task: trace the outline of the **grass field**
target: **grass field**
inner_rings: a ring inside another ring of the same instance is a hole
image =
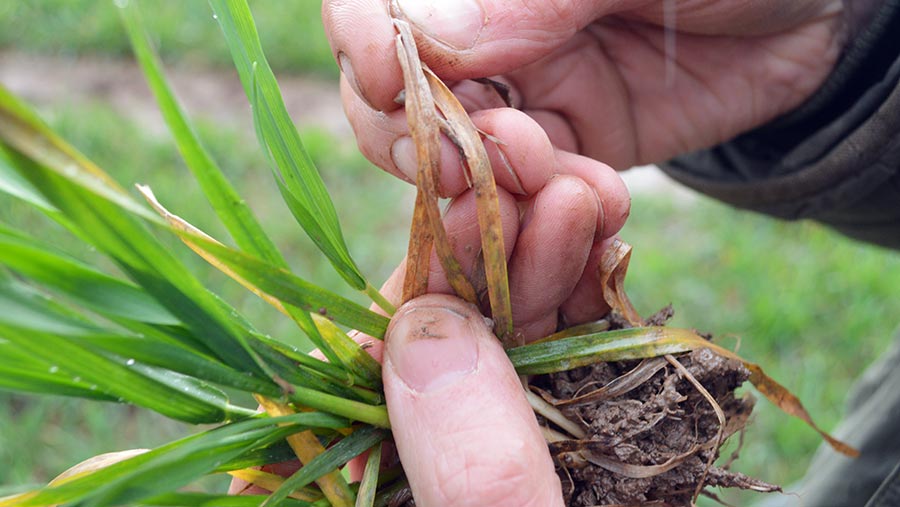
[[[130,57],[130,48],[127,38],[120,27],[118,15],[112,0],[36,0],[27,2],[9,1],[0,2],[0,48],[64,56],[94,55],[112,57]],[[259,32],[270,63],[276,71],[311,72],[334,77],[338,74],[321,24],[319,0],[258,0],[251,3],[258,25],[266,27]],[[169,60],[185,66],[231,66],[231,59],[211,10],[206,1],[139,0],[149,30],[156,35],[160,53]]]
[[[686,202],[655,194],[635,195],[631,220],[621,235],[635,247],[628,284],[638,308],[647,314],[670,302],[676,307],[675,324],[740,338],[741,354],[759,363],[802,398],[812,413],[827,429],[837,424],[851,380],[890,343],[900,316],[900,255],[857,243],[810,223],[784,223],[732,209],[702,198]],[[91,404],[51,398],[28,399],[0,393],[0,488],[46,481],[73,463],[95,454],[121,448],[152,446],[187,431],[186,427],[128,407]],[[353,140],[337,139],[309,124],[300,129],[334,196],[353,253],[373,280],[383,280],[404,253],[410,208],[409,188],[368,165],[356,152]],[[168,139],[153,136],[103,103],[89,103],[44,112],[53,126],[123,183],[148,182],[169,208],[217,236],[222,234]],[[58,54],[122,56],[128,53],[112,7],[100,1],[45,1],[37,2],[0,2],[0,46],[7,49]],[[245,195],[299,273],[317,283],[335,288],[344,287],[281,205],[262,156],[240,126],[205,123],[200,119],[201,133],[214,155]],[[270,55],[282,73],[306,71],[335,76],[330,55],[320,33],[317,1],[252,2]],[[761,401],[737,469],[771,481],[787,483],[801,476],[819,438],[810,430]],[[204,2],[152,2],[144,11],[169,60],[181,65],[227,66],[227,53]],[[185,252],[185,256],[209,282],[270,334],[299,343],[301,339],[287,321]],[[64,245],[66,235],[5,198],[0,198],[0,219],[30,227],[42,227]],[[281,15],[285,4],[297,14]],[[727,347],[738,340],[725,339]]]

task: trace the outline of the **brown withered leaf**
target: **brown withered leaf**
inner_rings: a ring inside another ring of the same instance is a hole
[[[600,276],[604,299],[611,308],[619,313],[630,324],[635,327],[640,327],[644,325],[644,321],[632,304],[624,288],[624,282],[631,256],[631,246],[617,238],[612,245],[605,251],[601,259],[600,268]]]
[[[425,77],[410,25],[403,20],[393,20],[398,31],[396,48],[404,78],[405,90],[405,108],[411,136],[416,147],[418,166],[416,182],[418,193],[414,213],[409,251],[412,255],[407,260],[407,279],[404,284],[404,301],[422,294],[427,287],[427,281],[429,254],[424,253],[427,237],[419,229],[423,228],[427,219],[435,251],[451,286],[457,295],[473,304],[477,303],[475,292],[454,255],[442,221],[438,192],[440,169],[440,126],[429,84]],[[419,263],[425,263],[425,270]]]
[[[444,116],[447,127],[444,131],[465,156],[464,161],[475,191],[484,262],[484,268],[492,314],[495,325],[495,332],[507,348],[521,344],[514,336],[506,257],[496,184],[488,156],[480,135],[463,107],[445,84],[429,70],[425,68],[425,74],[431,89],[437,107]]]

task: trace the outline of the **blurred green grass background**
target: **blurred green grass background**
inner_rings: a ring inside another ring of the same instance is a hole
[[[798,394],[816,419],[828,429],[839,421],[846,394],[856,376],[889,345],[900,321],[900,255],[851,241],[813,223],[784,223],[729,208],[702,197],[674,198],[663,191],[635,194],[632,215],[622,235],[635,248],[627,284],[638,308],[647,314],[670,302],[677,312],[673,324],[740,338],[740,351]],[[125,448],[154,446],[191,429],[132,407],[96,404],[55,398],[27,398],[0,393],[0,489],[47,481],[72,464],[96,454]],[[225,236],[170,142],[103,101],[70,101],[40,108],[53,127],[127,186],[135,182],[149,183],[170,209],[217,236]],[[404,254],[410,209],[409,188],[373,167],[357,153],[353,139],[341,138],[315,124],[300,125],[301,134],[333,195],[352,251],[373,280],[383,280]],[[42,0],[33,2],[0,2],[0,47],[1,51],[71,58],[131,58],[112,3],[89,0]],[[334,290],[345,287],[310,243],[280,202],[264,161],[245,125],[235,125],[196,118],[203,139],[290,259],[297,273]],[[336,81],[337,73],[319,20],[319,1],[251,1],[267,52],[278,74],[315,75]],[[206,2],[142,1],[144,16],[168,64],[182,68],[229,69],[231,62]],[[819,440],[815,433],[761,400],[735,470],[786,485],[800,477]],[[203,279],[272,335],[300,344],[304,341],[286,320],[172,241]],[[0,202],[0,219],[31,228],[39,227],[61,244],[69,244],[65,233],[5,197]],[[77,256],[92,257],[91,251],[75,246]]]

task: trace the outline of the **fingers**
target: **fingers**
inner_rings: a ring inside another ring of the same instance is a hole
[[[529,199],[520,201],[519,206],[524,209],[520,221],[515,199],[508,193],[499,189],[501,216],[508,264],[514,326],[526,342],[551,334],[556,329],[558,312],[565,305],[563,314],[568,323],[584,322],[601,316],[605,307],[599,294],[597,267],[606,239],[614,235],[622,226],[629,212],[630,200],[625,187],[617,173],[607,166],[587,158],[558,151],[555,166],[558,173]],[[465,274],[471,278],[476,269],[481,246],[474,191],[469,190],[453,201],[444,217],[444,223],[455,254]],[[429,293],[453,294],[436,256],[432,254]],[[382,289],[388,299],[399,303],[405,264],[401,264]]]
[[[558,173],[578,177],[588,184],[597,195],[600,203],[596,235],[597,240],[609,238],[618,232],[624,225],[630,213],[631,198],[626,185],[617,172],[607,165],[587,157],[556,149],[555,155]]]
[[[452,250],[465,275],[471,279],[477,267],[481,251],[481,237],[478,223],[475,192],[470,189],[451,202],[444,216],[443,222],[449,238]],[[498,188],[500,211],[500,217],[503,233],[505,252],[507,260],[511,258],[519,226],[519,212],[515,201],[509,193]],[[452,294],[453,292],[436,254],[431,254],[428,293]]]
[[[485,144],[497,184],[511,193],[523,196],[532,194],[542,187],[552,174],[554,163],[553,148],[547,135],[539,125],[522,112],[508,108],[501,108],[472,113],[473,124],[482,131],[499,140],[501,145],[486,139]],[[358,99],[345,84],[342,93],[348,118],[355,133],[360,151],[372,162],[394,175],[409,182],[415,181],[417,163],[415,147],[408,133],[406,118],[403,111],[384,113],[374,111]],[[441,168],[439,192],[442,196],[449,197],[457,196],[468,187],[458,150],[445,136],[441,136]]]
[[[396,0],[397,15],[412,24],[423,61],[443,78],[453,80],[495,75],[517,68],[549,53],[611,6],[609,2],[574,0],[546,2],[495,0]],[[323,20],[332,50],[350,84],[363,100],[378,111],[392,111],[399,107],[392,101],[403,86],[394,43],[395,32],[386,0],[326,0],[323,4]]]
[[[583,180],[572,176],[561,175],[554,178],[540,191],[524,214],[522,230],[516,242],[515,254],[509,264],[509,273],[514,325],[526,342],[545,336],[555,331],[558,307],[568,298],[582,274],[594,239],[600,205],[597,195]]]
[[[559,317],[566,328],[567,327],[599,319],[608,313],[610,309],[603,296],[603,288],[601,284],[599,267],[603,254],[616,237],[612,237],[593,244],[581,276],[568,298],[563,302],[559,309]]]
[[[427,295],[412,301],[398,311],[387,332],[383,377],[394,437],[417,504],[423,506],[562,506],[561,487],[534,415],[523,395],[521,385],[502,348],[475,307],[449,296]]]

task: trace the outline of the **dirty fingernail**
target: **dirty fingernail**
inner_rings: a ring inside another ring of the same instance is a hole
[[[474,46],[484,26],[485,20],[485,15],[480,0],[398,0],[397,4],[406,19],[424,33],[439,42],[458,50],[465,50]]]
[[[374,109],[371,103],[362,92],[360,85],[356,77],[349,57],[343,52],[338,52],[338,62],[341,72],[343,73],[354,92],[368,105]]]
[[[476,369],[478,357],[478,348],[476,334],[466,319],[461,315],[447,308],[435,307],[417,307],[395,317],[386,339],[387,360],[399,378],[413,390],[422,393],[434,391],[454,383],[465,377]]]
[[[418,169],[415,146],[411,137],[404,136],[397,139],[393,144],[391,148],[391,154],[392,160],[397,168],[407,179],[411,183],[415,183]]]

